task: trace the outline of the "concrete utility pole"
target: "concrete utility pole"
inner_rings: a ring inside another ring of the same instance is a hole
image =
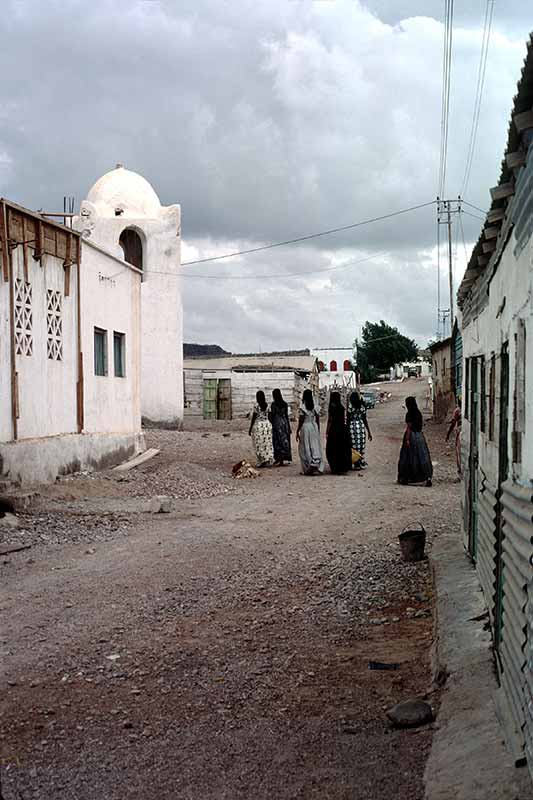
[[[440,277],[439,275],[438,305],[438,329],[439,327],[438,337],[440,337],[440,325],[442,321],[442,335],[445,336],[446,330],[446,319],[449,314],[450,322],[450,335],[453,327],[455,317],[454,310],[454,290],[453,267],[452,226],[452,216],[461,213],[461,198],[459,197],[455,200],[442,200],[437,197],[437,215],[438,229],[442,225],[447,226],[448,254],[448,268],[449,290],[450,307],[447,309],[440,308]]]

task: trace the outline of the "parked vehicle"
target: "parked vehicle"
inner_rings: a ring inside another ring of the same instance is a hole
[[[377,400],[377,393],[373,390],[367,390],[360,392],[367,409],[374,408],[376,404]]]

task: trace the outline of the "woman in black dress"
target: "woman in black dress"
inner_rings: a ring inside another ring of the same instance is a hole
[[[288,413],[288,405],[283,398],[280,389],[278,388],[272,391],[273,400],[270,410],[270,418],[272,426],[274,457],[274,466],[282,466],[284,462],[292,462],[291,443],[291,428]]]
[[[427,487],[432,485],[433,468],[430,453],[422,430],[423,426],[423,419],[414,397],[407,397],[405,403],[407,411],[405,419],[406,426],[398,464],[398,483],[405,485],[425,482]]]
[[[330,402],[328,412],[328,420],[326,434],[326,455],[332,474],[342,474],[348,472],[351,467],[351,445],[349,433],[346,423],[344,406],[342,405],[340,393],[335,391],[330,394]]]

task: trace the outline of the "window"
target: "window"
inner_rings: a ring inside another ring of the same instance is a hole
[[[351,371],[352,370],[352,366],[350,360],[346,359],[344,362],[343,366],[343,370],[346,372],[347,371]]]
[[[487,401],[486,382],[486,374],[485,357],[481,357],[480,362],[480,431],[484,433],[486,432]]]
[[[62,297],[61,292],[49,289],[47,291],[47,353],[48,359],[62,361],[63,354],[62,347]]]
[[[494,441],[495,429],[495,411],[496,389],[496,357],[493,353],[491,357],[489,376],[489,440]]]
[[[465,386],[464,409],[464,413],[465,419],[469,419],[470,415],[470,379],[471,363],[471,359],[465,359]]]
[[[113,335],[114,359],[114,373],[115,377],[125,377],[125,334],[121,333],[115,331]]]
[[[434,369],[435,377],[438,377],[438,364],[436,359],[434,362]]]
[[[120,235],[119,242],[124,254],[124,260],[134,266],[141,270],[143,269],[143,250],[142,241],[138,233],[134,229],[126,228]]]
[[[94,329],[94,363],[95,375],[100,376],[106,376],[108,373],[107,348],[107,331],[96,327]]]
[[[33,329],[32,306],[32,289],[31,284],[19,279],[15,279],[15,346],[17,355],[32,356],[33,352]]]
[[[330,372],[336,372],[337,370],[337,362],[334,360],[333,359],[330,363]]]
[[[518,464],[522,462],[522,437],[525,431],[526,409],[526,335],[525,320],[519,318],[518,323],[518,329],[515,335],[515,375],[514,398],[513,429],[513,435],[512,439],[513,447],[513,463]]]

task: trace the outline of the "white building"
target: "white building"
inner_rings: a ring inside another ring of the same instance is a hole
[[[353,348],[314,348],[309,352],[318,359],[320,389],[356,389],[358,385],[357,374],[355,368],[356,359]]]
[[[142,449],[141,408],[145,408],[152,419],[164,424],[179,424],[182,413],[181,380],[174,375],[181,360],[181,306],[177,276],[179,261],[179,208],[162,209],[150,185],[139,176],[119,168],[116,179],[105,175],[92,189],[73,230],[4,200],[0,201],[0,478],[15,482],[50,481],[60,474],[117,463]],[[155,304],[159,308],[159,321],[155,321]],[[115,203],[112,219],[109,208]]]
[[[141,352],[141,409],[143,423],[169,427],[180,427],[183,419],[183,379],[182,375],[183,323],[180,277],[180,207],[176,205],[163,207],[151,185],[140,175],[119,165],[96,182],[81,205],[80,216],[74,220],[74,227],[81,231],[84,243],[93,244],[141,269],[142,284],[141,290],[142,329]]]
[[[517,762],[526,757],[533,776],[533,349],[533,109],[533,40],[532,36],[513,108],[499,184],[490,190],[491,204],[479,239],[473,251],[457,298],[462,312],[462,340],[464,363],[462,374],[463,425],[462,431],[464,543],[477,568],[492,626],[500,686],[498,701],[499,710],[508,742]]]
[[[237,355],[191,358],[184,361],[185,399],[185,415],[208,419],[230,419],[246,417],[251,412],[256,401],[256,391],[263,390],[269,404],[272,400],[272,391],[276,388],[280,389],[293,417],[297,415],[304,389],[310,388],[318,397],[318,370],[316,357],[308,355],[271,354]]]

